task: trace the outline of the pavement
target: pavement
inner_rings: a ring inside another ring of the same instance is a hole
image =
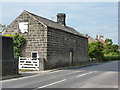
[[[85,67],[84,66],[82,67],[69,68],[56,70],[51,71],[47,71],[43,73],[38,73],[34,75],[29,76],[20,78],[17,78],[5,80],[2,81],[2,86],[3,90],[6,90],[6,88],[15,88],[13,89],[11,90],[17,90],[16,88],[25,88],[25,89],[29,88],[29,90],[39,90],[41,88],[118,88],[118,62],[120,62],[120,61],[112,61],[114,62],[110,62],[99,64],[93,65]]]

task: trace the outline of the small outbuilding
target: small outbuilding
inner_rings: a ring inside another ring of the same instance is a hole
[[[88,38],[74,29],[74,28],[67,26],[65,20],[66,22],[66,17],[65,13],[58,13],[57,16],[57,22],[53,21],[43,17],[36,15],[25,10],[23,12],[4,29],[2,33],[3,35],[8,34],[13,34],[18,33],[24,36],[25,39],[26,37],[27,42],[25,46],[23,48],[21,58],[18,59],[25,60],[24,57],[28,58],[32,60],[35,60],[36,57],[38,61],[39,59],[39,63],[38,70],[42,70],[54,68],[59,67],[68,66],[74,64],[88,63]]]

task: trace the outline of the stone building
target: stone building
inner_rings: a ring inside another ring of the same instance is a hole
[[[35,57],[40,58],[40,62],[41,62],[40,66],[40,70],[47,69],[55,68],[58,67],[67,66],[72,64],[76,64],[85,63],[88,61],[88,53],[87,55],[88,49],[88,38],[85,36],[76,31],[75,29],[70,27],[66,25],[65,20],[66,15],[63,13],[58,13],[57,16],[57,22],[50,20],[40,16],[36,15],[25,10],[22,13],[3,30],[2,34],[13,34],[18,33],[24,36],[27,40],[27,42],[22,51],[22,56],[25,57]],[[41,60],[42,57],[42,62]]]
[[[97,40],[93,38],[90,36],[86,35],[88,38],[88,43],[96,42]]]

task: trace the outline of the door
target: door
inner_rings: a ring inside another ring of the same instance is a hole
[[[73,63],[73,51],[70,51],[70,65],[74,64]]]

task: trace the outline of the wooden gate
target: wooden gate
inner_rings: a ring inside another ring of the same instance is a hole
[[[38,58],[34,59],[31,58],[19,57],[19,69],[23,69],[26,70],[24,69],[29,70],[39,70],[39,59]]]

